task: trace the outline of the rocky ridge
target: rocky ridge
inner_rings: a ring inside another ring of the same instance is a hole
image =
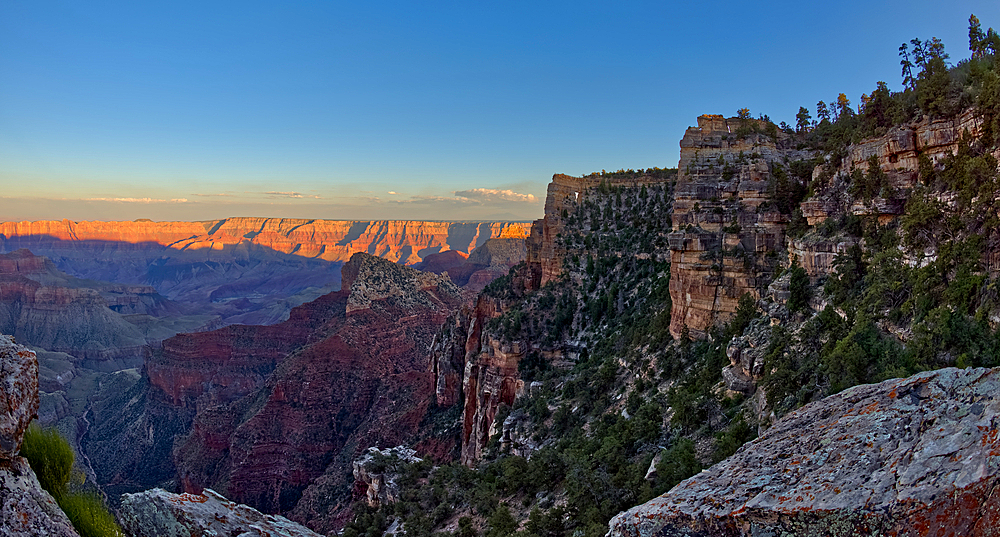
[[[363,489],[365,498],[369,506],[374,508],[395,503],[399,498],[400,491],[396,481],[399,469],[398,464],[410,464],[422,462],[420,458],[416,456],[416,451],[402,446],[380,450],[376,447],[370,447],[364,455],[353,462],[352,467],[357,489],[359,484]]]
[[[351,485],[344,480],[354,458],[369,446],[398,445],[412,439],[432,400],[434,389],[426,353],[440,324],[467,299],[463,291],[445,277],[421,272],[359,252],[344,267],[344,289],[294,309],[288,321],[272,326],[232,326],[211,332],[183,335],[167,340],[147,364],[144,376],[124,387],[111,383],[94,408],[94,426],[86,442],[102,485],[107,488],[126,475],[146,475],[146,481],[131,483],[133,490],[172,480],[186,492],[197,493],[208,487],[262,511],[283,513],[322,532],[332,530],[349,505],[330,505],[342,496],[335,492]],[[127,381],[120,374],[114,382]]]
[[[997,419],[1000,409],[1000,370],[948,368],[872,385],[860,385],[806,406],[782,418],[758,439],[743,446],[734,456],[685,481],[661,497],[616,516],[611,523],[611,536],[665,536],[814,535],[850,536],[873,535],[995,535],[1000,524],[1000,505],[993,493],[1000,477],[1000,442]]]

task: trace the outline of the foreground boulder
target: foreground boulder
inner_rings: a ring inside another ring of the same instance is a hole
[[[933,535],[1000,536],[1000,497],[992,492],[1000,482],[1000,369],[959,369],[949,368],[871,385],[857,386],[789,414],[730,458],[687,480],[664,495],[616,516],[611,522],[610,536],[668,536],[819,535],[842,536],[880,535],[913,536]]]
[[[37,411],[39,403],[38,386],[38,363],[34,352],[20,345],[15,344],[11,336],[0,335],[0,535],[14,537],[43,535],[54,536],[79,536],[50,494],[43,490],[26,460],[18,455],[25,430]]]
[[[281,516],[267,515],[245,505],[233,503],[210,489],[205,489],[202,495],[188,494],[173,494],[158,488],[140,493],[122,495],[121,517],[124,528],[132,536],[185,537],[232,536],[249,537],[320,537],[320,535]]]

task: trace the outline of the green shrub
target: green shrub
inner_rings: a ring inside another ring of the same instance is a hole
[[[68,487],[72,473],[74,454],[70,445],[55,428],[43,429],[33,422],[25,435],[20,452],[29,462],[42,487],[52,495],[81,537],[114,537],[122,535],[121,529],[99,495],[94,492],[68,492]]]
[[[67,485],[70,479],[74,458],[74,454],[71,447],[55,428],[43,429],[33,422],[26,432],[20,452],[28,461],[43,488],[58,499],[65,495]]]
[[[120,536],[122,533],[114,517],[105,505],[101,497],[93,492],[77,492],[65,494],[58,503],[78,532],[83,537],[97,537]]]

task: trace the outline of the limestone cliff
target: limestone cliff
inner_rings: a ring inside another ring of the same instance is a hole
[[[740,296],[747,293],[759,298],[761,288],[769,284],[776,267],[775,253],[783,248],[790,207],[780,207],[776,199],[779,178],[786,182],[786,189],[799,184],[802,180],[790,175],[789,163],[812,159],[813,153],[796,149],[788,134],[778,131],[770,135],[752,131],[758,120],[704,115],[698,118],[698,126],[689,128],[680,143],[681,149],[673,209],[673,232],[670,236],[671,262],[670,294],[673,304],[670,332],[677,338],[686,326],[692,335],[699,336],[718,319],[724,319],[735,310]]]
[[[932,535],[993,536],[1000,525],[1000,503],[994,493],[1000,479],[1000,440],[997,433],[997,416],[1000,411],[1000,371],[993,369],[959,369],[950,368],[853,388],[808,405],[784,417],[759,438],[745,445],[732,457],[679,484],[663,496],[616,516],[611,523],[611,537],[684,535],[689,536],[810,535],[853,536],[884,535],[915,536]]]
[[[910,191],[918,182],[921,157],[933,168],[959,150],[962,136],[977,137],[980,120],[971,109],[950,119],[928,119],[893,127],[885,135],[848,146],[845,154],[817,162],[818,153],[797,149],[792,136],[779,130],[766,134],[745,129],[757,120],[701,116],[696,127],[689,128],[681,142],[681,155],[673,216],[671,297],[673,301],[671,332],[677,338],[686,326],[694,336],[703,336],[709,327],[729,319],[742,293],[761,298],[776,269],[795,259],[814,281],[831,274],[834,259],[857,241],[842,234],[824,236],[813,233],[790,240],[785,234],[798,208],[806,225],[813,226],[847,215],[870,217],[883,224],[902,214]],[[866,200],[851,191],[852,172],[866,173],[873,157],[887,180],[883,193]],[[807,182],[812,194],[794,207],[783,206],[782,189],[801,188],[804,195]]]

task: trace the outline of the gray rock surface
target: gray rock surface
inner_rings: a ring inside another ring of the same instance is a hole
[[[781,419],[758,439],[743,446],[734,456],[683,482],[664,495],[614,517],[609,536],[704,536],[891,535],[902,536],[933,535],[1000,536],[1000,496],[994,492],[1000,481],[1000,369],[961,369],[948,368],[872,385],[858,386],[803,407]]]
[[[18,455],[25,430],[37,412],[39,404],[38,383],[38,363],[34,352],[23,346],[16,344],[11,336],[0,334],[0,535],[12,537],[45,536],[78,536],[67,518],[50,495],[42,489],[26,460]]]
[[[0,535],[7,537],[33,537],[40,536],[63,537],[79,537],[69,520],[56,503],[53,497],[41,487],[36,477],[23,457],[16,457],[11,460],[0,460]]]
[[[15,344],[12,336],[0,334],[0,388],[4,397],[0,397],[0,460],[10,460],[18,454],[25,430],[37,412],[39,403],[38,388],[38,363],[34,352],[23,346]]]
[[[120,512],[122,524],[126,532],[134,537],[214,537],[218,536],[235,537],[320,537],[320,534],[278,515],[265,515],[250,507],[230,501],[210,489],[205,489],[201,495],[189,494],[173,494],[160,489],[154,489],[139,493],[122,495]]]

